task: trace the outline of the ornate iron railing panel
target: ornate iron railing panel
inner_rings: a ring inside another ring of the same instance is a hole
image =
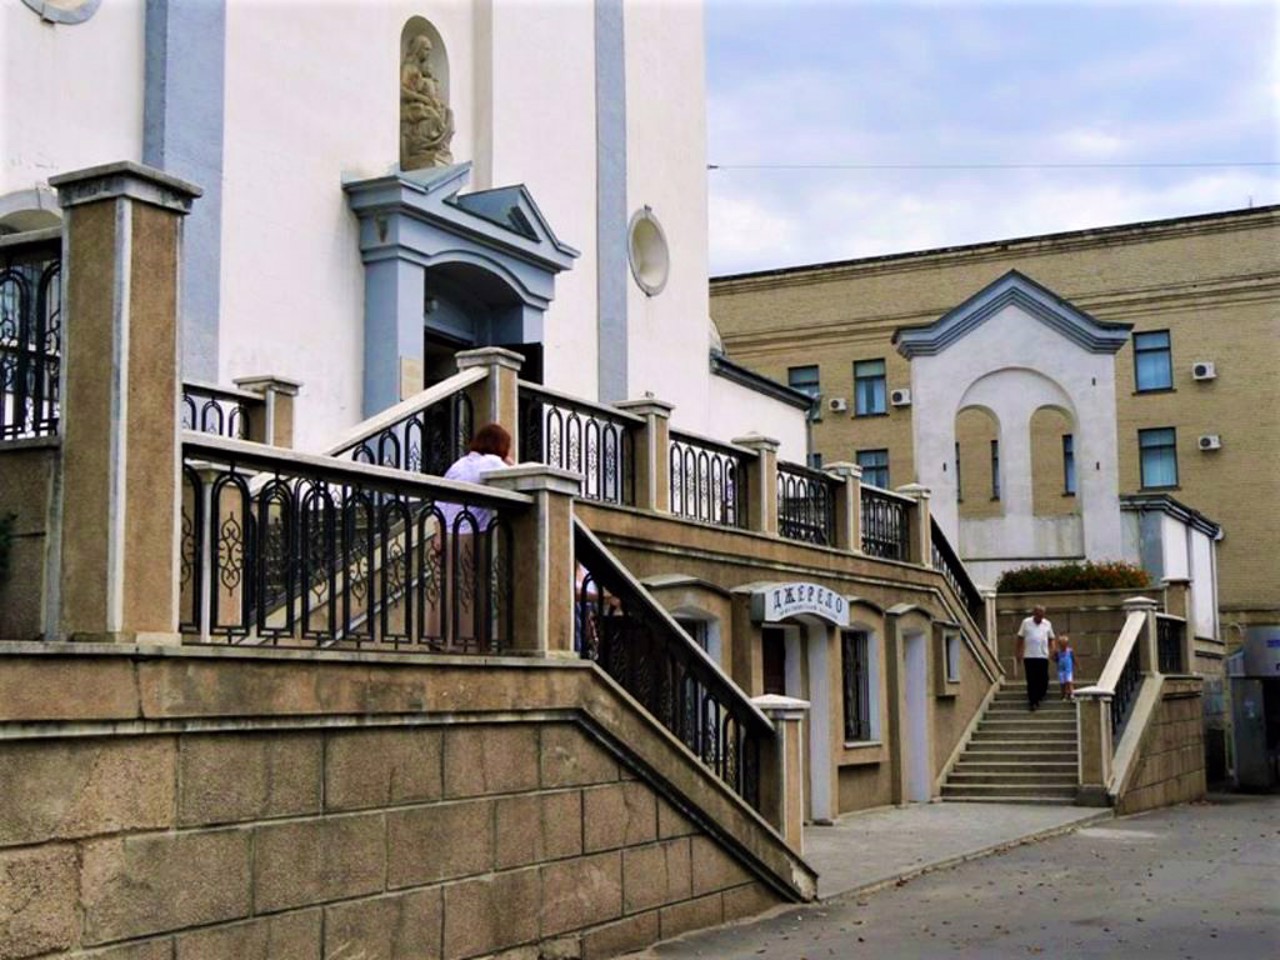
[[[304,646],[457,653],[498,653],[510,647],[512,638],[512,538],[509,515],[518,506],[498,496],[444,489],[421,479],[390,480],[347,466],[254,452],[249,445],[197,441],[191,433],[184,443],[182,531],[180,562],[181,629],[192,641],[281,646]]]
[[[1113,741],[1113,751],[1118,745],[1120,737],[1131,715],[1142,680],[1139,655],[1140,639],[1132,648],[1115,685],[1110,707]]]
[[[214,385],[188,381],[183,384],[181,413],[183,429],[233,439],[250,439],[250,418],[256,410],[262,408],[264,402],[261,396],[243,391],[225,389]]]
[[[570,399],[523,382],[519,386],[519,434],[520,460],[540,462],[576,473],[582,477],[581,498],[619,505],[634,505],[634,428],[641,420],[624,413]]]
[[[906,562],[910,557],[911,513],[914,507],[914,501],[882,489],[863,484],[861,488],[860,504],[863,552],[869,556]]]
[[[44,237],[33,242],[0,246],[0,440],[57,435],[60,412],[59,381],[62,322],[61,254],[60,239]]]
[[[1161,674],[1181,674],[1187,672],[1184,659],[1186,620],[1161,614],[1157,618],[1157,635],[1158,667]]]
[[[409,415],[358,441],[330,453],[334,457],[433,476],[443,476],[455,461],[466,454],[475,429],[473,407],[468,394],[459,391]]]
[[[748,497],[748,465],[752,453],[712,441],[674,432],[670,434],[669,457],[670,508],[673,515],[697,521],[735,528],[745,528],[747,521]]]
[[[970,577],[964,565],[952,547],[936,521],[931,518],[932,559],[934,568],[940,572],[955,594],[964,604],[975,624],[982,628],[985,623],[985,602],[981,593]]]
[[[581,567],[576,606],[575,642],[579,655],[596,663],[752,807],[759,808],[761,747],[775,732],[742,691],[715,668],[704,652],[667,617],[645,591],[624,574],[615,559],[578,524],[575,533],[575,555]]]
[[[779,463],[777,469],[778,532],[783,538],[822,545],[830,546],[835,544],[835,504],[833,491],[836,480],[824,473],[791,463]]]

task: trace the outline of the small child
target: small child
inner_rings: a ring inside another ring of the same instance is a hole
[[[1056,662],[1062,700],[1073,700],[1074,670],[1074,654],[1069,635],[1064,634],[1057,637],[1057,648],[1053,654],[1053,658]]]

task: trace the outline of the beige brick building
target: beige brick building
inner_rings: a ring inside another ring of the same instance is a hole
[[[828,462],[854,460],[864,464],[864,479],[896,487],[917,480],[912,418],[924,415],[918,407],[893,404],[893,393],[911,386],[910,362],[894,349],[895,330],[932,323],[1012,269],[1018,271],[1103,323],[1131,324],[1133,334],[1114,359],[1119,494],[1162,491],[1223,525],[1219,554],[1221,632],[1229,645],[1243,625],[1280,622],[1280,577],[1273,547],[1280,536],[1280,414],[1274,373],[1280,358],[1280,206],[1228,212],[723,277],[712,280],[712,313],[730,358],[763,374],[820,395],[818,418],[811,426],[811,450]],[[956,422],[963,490],[960,517],[982,516],[997,509],[998,456],[991,456],[991,427],[967,410]],[[1047,415],[1031,425],[1034,460],[1054,466],[1034,481],[1037,514],[1069,513],[1078,508],[1067,490],[1063,429]],[[1162,448],[1144,456],[1139,443]]]

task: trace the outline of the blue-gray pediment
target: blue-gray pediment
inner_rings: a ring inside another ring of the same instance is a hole
[[[1092,353],[1115,353],[1127,343],[1132,324],[1101,322],[1016,270],[1011,270],[931,324],[899,328],[892,338],[901,356],[908,357],[936,355],[1009,305],[1015,305],[1024,312]]]
[[[520,286],[537,291],[542,298],[549,299],[551,281],[555,274],[570,268],[579,251],[559,240],[526,187],[518,185],[468,193],[461,192],[470,178],[470,162],[450,166],[398,173],[343,184],[353,210],[361,220],[361,252],[366,263],[394,257],[411,260],[429,266],[446,257],[460,256],[471,262],[502,263],[505,272],[522,277]]]

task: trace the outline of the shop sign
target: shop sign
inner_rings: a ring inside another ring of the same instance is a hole
[[[842,627],[849,626],[849,613],[847,600],[839,593],[817,584],[802,582],[774,584],[753,593],[752,616],[758,622],[774,623],[803,614],[816,616]]]

